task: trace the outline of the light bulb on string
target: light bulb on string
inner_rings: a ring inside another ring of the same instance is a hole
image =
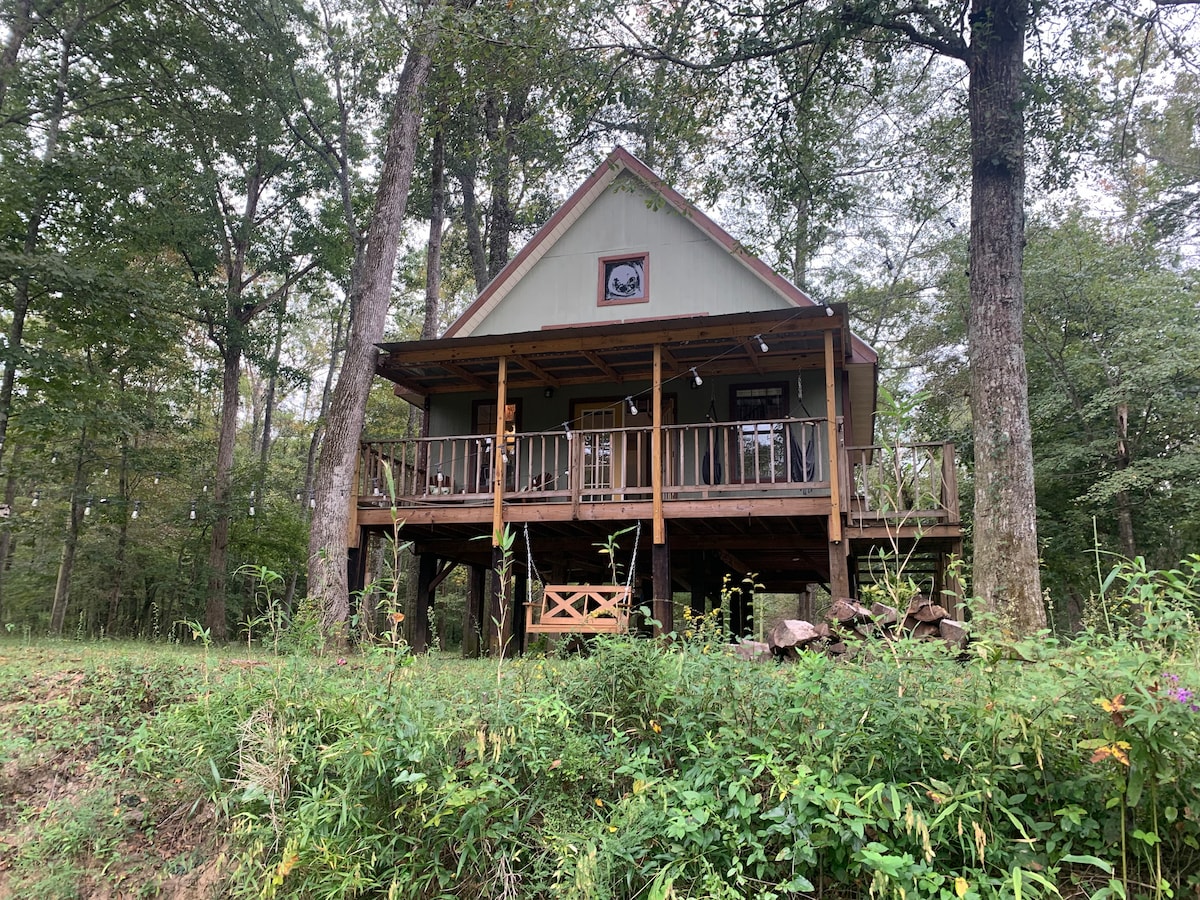
[[[135,520],[139,518],[141,505],[141,501],[134,501],[134,506],[131,513],[131,519]]]
[[[189,520],[195,521],[196,517],[196,501],[192,500],[189,513]]]
[[[160,482],[160,473],[156,472],[154,476],[153,483],[157,486]]]
[[[692,367],[690,371],[692,378],[692,384],[693,388],[698,388],[702,386],[703,380],[698,373],[696,368]]]
[[[41,494],[41,490],[35,490],[32,495],[31,503],[31,507],[36,508],[40,505]]]
[[[638,409],[632,397],[627,397],[626,400],[628,406],[629,416],[638,416]]]
[[[87,517],[91,515],[92,509],[92,498],[88,497],[85,501],[83,512],[83,516]]]
[[[769,348],[767,344],[763,338],[761,334],[755,334],[754,339],[758,341],[760,352],[764,353],[764,354],[768,352]]]

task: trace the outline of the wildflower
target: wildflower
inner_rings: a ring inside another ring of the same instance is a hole
[[[335,663],[339,666],[343,666],[347,665],[347,660],[343,657],[339,657]]]
[[[602,808],[605,806],[604,801],[600,798],[595,798],[595,806]]]

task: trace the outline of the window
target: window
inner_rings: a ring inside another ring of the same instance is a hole
[[[598,306],[649,302],[649,276],[648,253],[636,254],[601,258],[599,264]]]
[[[789,446],[789,429],[779,420],[788,417],[787,383],[773,383],[731,388],[731,411],[733,420],[740,423],[735,439],[738,445],[730,460],[732,470],[730,478],[745,483],[774,483],[788,480],[788,464],[793,448]]]

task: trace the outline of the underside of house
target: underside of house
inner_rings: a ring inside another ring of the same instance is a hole
[[[376,372],[425,413],[421,438],[362,441],[352,520],[351,580],[362,584],[368,533],[395,530],[417,553],[420,576],[410,640],[419,652],[428,642],[428,609],[443,578],[458,565],[468,567],[465,652],[521,648],[534,634],[623,630],[638,625],[629,608],[649,607],[656,631],[671,631],[677,601],[699,612],[719,607],[726,575],[737,585],[749,575],[767,591],[810,598],[819,584],[835,597],[851,596],[874,571],[900,566],[934,596],[954,596],[945,564],[961,547],[954,449],[949,443],[878,444],[874,441],[877,365],[875,353],[850,331],[845,305],[818,305],[766,267],[624,151],[617,150],[441,339],[384,345]],[[735,634],[750,630],[749,611],[735,591],[727,624]]]

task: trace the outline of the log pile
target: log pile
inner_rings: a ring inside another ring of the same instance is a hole
[[[801,651],[822,652],[832,656],[853,655],[865,641],[908,637],[924,640],[943,640],[955,653],[964,650],[969,639],[966,624],[950,618],[946,609],[924,595],[916,594],[903,614],[896,608],[877,602],[868,608],[852,598],[835,599],[825,616],[826,621],[813,624],[803,620],[781,620],[768,633],[767,647],[775,658],[796,659]]]

